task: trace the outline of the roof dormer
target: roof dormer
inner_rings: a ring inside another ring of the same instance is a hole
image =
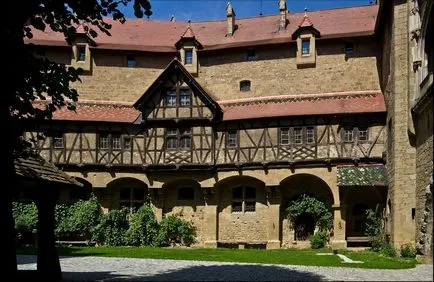
[[[315,66],[316,62],[316,56],[315,39],[320,37],[320,32],[315,28],[313,23],[307,14],[307,9],[305,9],[305,13],[303,18],[298,27],[292,35],[292,39],[297,41],[297,57],[296,61],[299,68],[306,67],[311,67]]]
[[[75,34],[67,40],[72,47],[71,66],[83,69],[85,74],[92,72],[92,64],[91,51],[90,46],[96,46],[96,43],[89,34],[89,27],[83,25],[79,25],[76,29]]]
[[[182,35],[180,39],[175,43],[176,48],[180,51],[180,58],[182,63],[187,70],[192,74],[197,75],[198,71],[198,61],[197,50],[203,48],[202,44],[197,40],[191,26],[189,21],[188,27]]]

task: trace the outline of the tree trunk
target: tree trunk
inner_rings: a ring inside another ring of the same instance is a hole
[[[37,269],[40,279],[53,281],[62,280],[61,269],[59,259],[55,245],[55,202],[52,191],[48,191],[44,193],[39,192],[37,201],[38,211],[37,249]],[[38,189],[45,188],[50,188],[48,187],[38,187]]]

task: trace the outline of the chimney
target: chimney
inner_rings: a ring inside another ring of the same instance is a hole
[[[287,19],[286,17],[287,13],[287,9],[286,2],[285,0],[279,0],[279,4],[280,18],[279,27],[279,31],[281,31],[286,29],[286,23]]]
[[[227,32],[226,36],[230,38],[233,34],[235,29],[235,17],[236,15],[229,1],[226,7],[227,23]]]
[[[169,21],[171,22],[175,22],[176,20],[175,16],[173,15],[171,16]]]

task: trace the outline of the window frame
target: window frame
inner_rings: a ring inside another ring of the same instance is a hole
[[[247,49],[246,55],[247,59],[247,61],[252,62],[250,61],[255,61],[256,59],[256,53],[255,49]]]
[[[310,56],[311,52],[311,45],[310,38],[302,38],[301,41],[301,56]],[[306,46],[303,45],[306,44],[307,44],[307,49]],[[304,51],[307,50],[307,53]]]
[[[355,139],[354,128],[350,127],[344,127],[343,129],[342,138],[342,142],[345,143],[351,143],[355,141]],[[351,139],[347,138],[350,136],[351,136]],[[352,134],[349,134],[350,133]]]
[[[357,134],[357,141],[360,142],[368,142],[369,140],[369,128],[367,127],[358,127],[357,130],[358,131]],[[365,134],[364,138],[361,138],[361,133]]]
[[[241,93],[242,92],[246,92],[251,91],[251,81],[249,80],[241,80],[239,83]]]
[[[193,49],[191,48],[186,48],[184,51],[184,65],[193,65]],[[191,54],[191,57],[188,57],[187,54]]]
[[[128,202],[128,207],[131,213],[133,208],[135,208],[135,204],[140,203],[138,204],[144,205],[147,201],[146,193],[146,189],[141,187],[123,187],[119,189],[119,198],[118,202],[119,204],[119,208],[126,205],[122,205]],[[133,193],[137,190],[142,190],[143,188],[143,199],[136,199],[135,196],[137,194]],[[121,193],[127,189],[129,189],[129,199],[125,199],[121,197]]]
[[[353,42],[345,42],[344,45],[344,53],[346,56],[350,56],[354,55],[355,51],[355,46]]]
[[[52,144],[52,148],[55,149],[64,149],[66,148],[65,135],[64,133],[54,133],[51,137]],[[61,141],[61,146],[58,146],[56,145],[59,140]]]
[[[190,88],[180,87],[179,90],[179,106],[182,107],[190,107],[192,104],[192,92]],[[188,96],[188,100],[184,99],[183,98],[183,97],[187,97]],[[187,105],[186,103],[185,105],[184,101],[188,101]],[[186,94],[184,93],[188,93],[188,95],[184,95]]]
[[[86,45],[77,45],[76,47],[77,53],[77,57],[76,61],[79,62],[86,62],[86,56],[87,58],[86,53]],[[81,52],[82,51],[84,52]]]
[[[257,188],[253,186],[240,185],[238,186],[232,187],[231,209],[231,213],[238,214],[252,213],[256,212],[257,194]],[[234,197],[234,191],[237,189],[241,189],[241,197]],[[247,189],[252,189],[253,192],[254,190],[254,197],[247,197]]]
[[[292,144],[297,145],[302,145],[304,144],[303,139],[304,141],[303,134],[303,127],[295,127],[293,128],[292,139]],[[299,137],[299,142],[298,140]]]
[[[282,146],[287,146],[291,144],[291,131],[289,127],[282,127],[284,128],[279,128],[279,144]],[[283,140],[287,140],[286,144],[285,142],[284,144]],[[285,137],[283,137],[283,135],[288,135]],[[286,132],[286,133],[283,132],[287,131]]]
[[[307,127],[305,127],[305,142],[307,145],[311,145],[316,143],[316,136],[315,127],[309,126]],[[309,132],[312,132],[312,136],[309,136]],[[310,138],[312,138],[311,140],[310,142]]]
[[[97,146],[98,150],[102,151],[106,151],[110,150],[115,151],[128,151],[132,149],[132,137],[133,136],[119,133],[107,133],[102,132],[98,133],[96,143],[97,141]],[[130,140],[127,147],[126,139]],[[115,147],[115,142],[119,146]],[[105,144],[106,146],[102,146],[100,145]],[[106,139],[106,141],[103,140]],[[119,140],[117,141],[114,140]]]
[[[239,141],[238,130],[228,130],[226,133],[226,148],[232,149],[240,147],[239,146]],[[231,142],[234,141],[234,143]]]
[[[137,66],[137,61],[135,56],[131,55],[127,55],[126,58],[126,64],[128,68],[136,68]]]
[[[190,151],[192,148],[192,128],[166,128],[165,131],[165,149],[167,150],[171,150]],[[188,146],[184,146],[184,145],[181,140],[190,140],[185,144],[188,144]],[[172,144],[170,148],[168,144]],[[172,140],[169,143],[168,140]]]
[[[164,93],[164,106],[170,108],[172,108],[177,107],[178,101],[177,92],[176,88],[167,88]]]

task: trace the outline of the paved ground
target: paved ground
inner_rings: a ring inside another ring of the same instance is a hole
[[[316,281],[320,280],[339,281],[433,281],[433,265],[418,265],[415,269],[397,270],[373,270],[349,268],[274,265],[258,264],[230,263],[193,261],[167,260],[90,257],[62,257],[61,262],[63,277],[66,281],[170,281]],[[18,256],[19,270],[36,270],[35,256]]]

